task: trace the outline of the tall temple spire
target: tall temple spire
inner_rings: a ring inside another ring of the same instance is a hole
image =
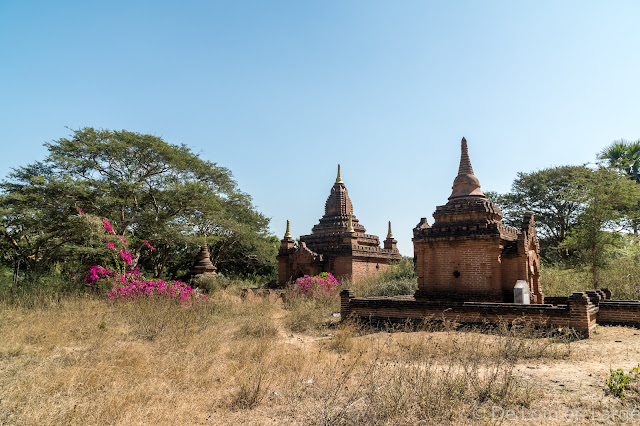
[[[339,165],[338,163],[338,170],[336,179],[335,183],[344,183],[341,177],[340,163]]]
[[[339,164],[338,167],[338,171],[336,179],[329,196],[325,204],[325,216],[345,216],[353,212],[353,207],[346,188],[341,176],[341,169]]]
[[[288,219],[286,222],[286,231],[284,237],[286,239],[291,239],[292,237],[291,233],[290,232],[290,222]]]
[[[473,175],[474,174],[470,160],[468,152],[467,142],[464,136],[461,141],[461,157],[459,167],[458,175],[465,174],[469,174]]]
[[[389,221],[388,224],[388,233],[386,238],[388,239],[392,239],[394,238],[391,227],[391,221]]]
[[[467,143],[466,139],[463,137],[461,141],[461,156],[458,174],[454,181],[452,189],[452,193],[449,199],[474,196],[475,197],[485,197],[481,190],[480,184],[478,179],[474,174],[469,157]]]

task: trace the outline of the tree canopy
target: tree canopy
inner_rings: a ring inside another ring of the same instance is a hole
[[[142,241],[147,240],[157,249],[151,254],[138,250],[139,262],[152,270],[156,276],[169,274],[175,276],[186,271],[206,233],[212,253],[212,259],[221,271],[236,274],[273,273],[276,246],[267,229],[269,220],[253,207],[250,196],[239,190],[228,169],[200,158],[184,145],[172,145],[155,136],[131,132],[84,128],[72,132],[71,136],[46,144],[49,154],[43,161],[15,169],[1,185],[0,212],[1,218],[0,231],[14,263],[20,261],[31,269],[46,268],[55,262],[77,265],[90,262],[104,253],[97,241],[100,231],[100,218],[107,218],[113,223],[116,234],[128,238],[142,247]],[[82,208],[83,215],[76,214]]]
[[[533,211],[541,244],[541,257],[547,264],[588,265],[596,286],[598,281],[598,272],[624,241],[624,232],[633,229],[633,219],[637,213],[636,208],[640,199],[640,186],[618,169],[600,165],[594,168],[583,166],[565,166],[549,168],[529,173],[519,173],[512,186],[511,192],[503,195],[492,194],[493,199],[500,205],[506,222],[515,226],[519,224],[525,211]]]
[[[513,183],[510,193],[494,196],[503,213],[505,222],[516,227],[520,227],[524,213],[530,211],[534,212],[538,236],[541,242],[541,254],[544,260],[552,263],[562,259],[567,259],[571,254],[570,249],[564,248],[560,246],[577,221],[579,216],[584,209],[582,198],[591,170],[584,166],[563,166],[544,169],[539,171],[528,173],[519,172]]]

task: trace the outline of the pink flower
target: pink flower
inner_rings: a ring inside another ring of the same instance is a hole
[[[121,259],[125,261],[128,265],[132,265],[132,257],[131,253],[127,250],[125,250],[119,252]]]
[[[108,241],[107,246],[109,249],[110,250],[114,250],[115,248],[115,246],[113,242],[109,242]]]
[[[119,239],[124,243],[128,242],[127,241],[123,236],[118,236]]]
[[[115,274],[115,272],[105,268],[95,265],[93,265],[86,274],[85,279],[88,284],[93,284],[100,279],[103,278],[109,277]]]
[[[83,209],[78,207],[76,207],[78,214],[79,215],[83,215],[84,213]]]
[[[115,231],[114,231],[112,226],[106,218],[102,220],[104,226],[108,233],[111,233],[115,235]]]
[[[293,290],[301,294],[323,294],[332,295],[336,293],[340,285],[338,281],[333,276],[331,273],[322,273],[317,276],[305,276],[297,279]]]
[[[156,296],[161,296],[178,299],[183,303],[189,305],[195,302],[208,299],[205,295],[200,294],[183,282],[173,281],[169,283],[162,280],[149,280],[147,281],[140,279],[139,275],[134,276],[125,274],[118,277],[115,281],[123,284],[111,290],[107,295],[108,298],[115,301],[116,299],[128,300],[143,296],[149,297]]]
[[[150,251],[154,251],[156,249],[152,246],[151,246],[149,242],[147,241],[149,240],[144,240],[144,243],[147,245],[150,250]]]

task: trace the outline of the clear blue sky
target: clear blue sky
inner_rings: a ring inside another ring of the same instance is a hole
[[[185,143],[201,156],[231,169],[241,189],[251,195],[257,208],[272,219],[271,230],[281,238],[287,218],[295,235],[307,234],[321,216],[340,161],[357,217],[370,233],[385,237],[387,220],[391,220],[401,253],[412,256],[412,228],[425,216],[432,224],[435,207],[446,202],[458,167],[460,137],[467,137],[473,166],[484,190],[507,192],[517,172],[594,161],[596,153],[615,139],[640,139],[640,1],[374,1],[370,0],[300,1],[50,1],[0,0],[0,178],[12,168],[42,159],[46,153],[42,143],[70,135],[68,130],[88,126],[156,134],[171,143]]]

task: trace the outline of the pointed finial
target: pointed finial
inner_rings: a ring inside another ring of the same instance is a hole
[[[387,239],[393,239],[394,237],[392,232],[391,223],[389,220],[388,225],[388,230]]]
[[[203,235],[203,247],[206,247],[207,245],[207,235],[205,232]]]
[[[352,214],[350,212],[348,215],[348,223],[346,232],[349,233],[353,233],[355,232],[353,226],[352,218]]]
[[[449,199],[472,196],[485,197],[481,190],[480,184],[478,179],[475,175],[472,168],[469,156],[466,138],[463,137],[461,141],[461,154],[458,174],[454,181],[452,189],[452,193]]]
[[[288,219],[286,222],[286,231],[284,237],[284,239],[291,239],[292,237],[290,231],[290,222]]]
[[[341,173],[340,164],[338,164],[338,168],[337,177],[335,183],[344,183],[341,177]]]
[[[461,141],[461,156],[458,174],[468,174],[473,175],[474,173],[471,164],[468,152],[467,141],[464,136]]]

